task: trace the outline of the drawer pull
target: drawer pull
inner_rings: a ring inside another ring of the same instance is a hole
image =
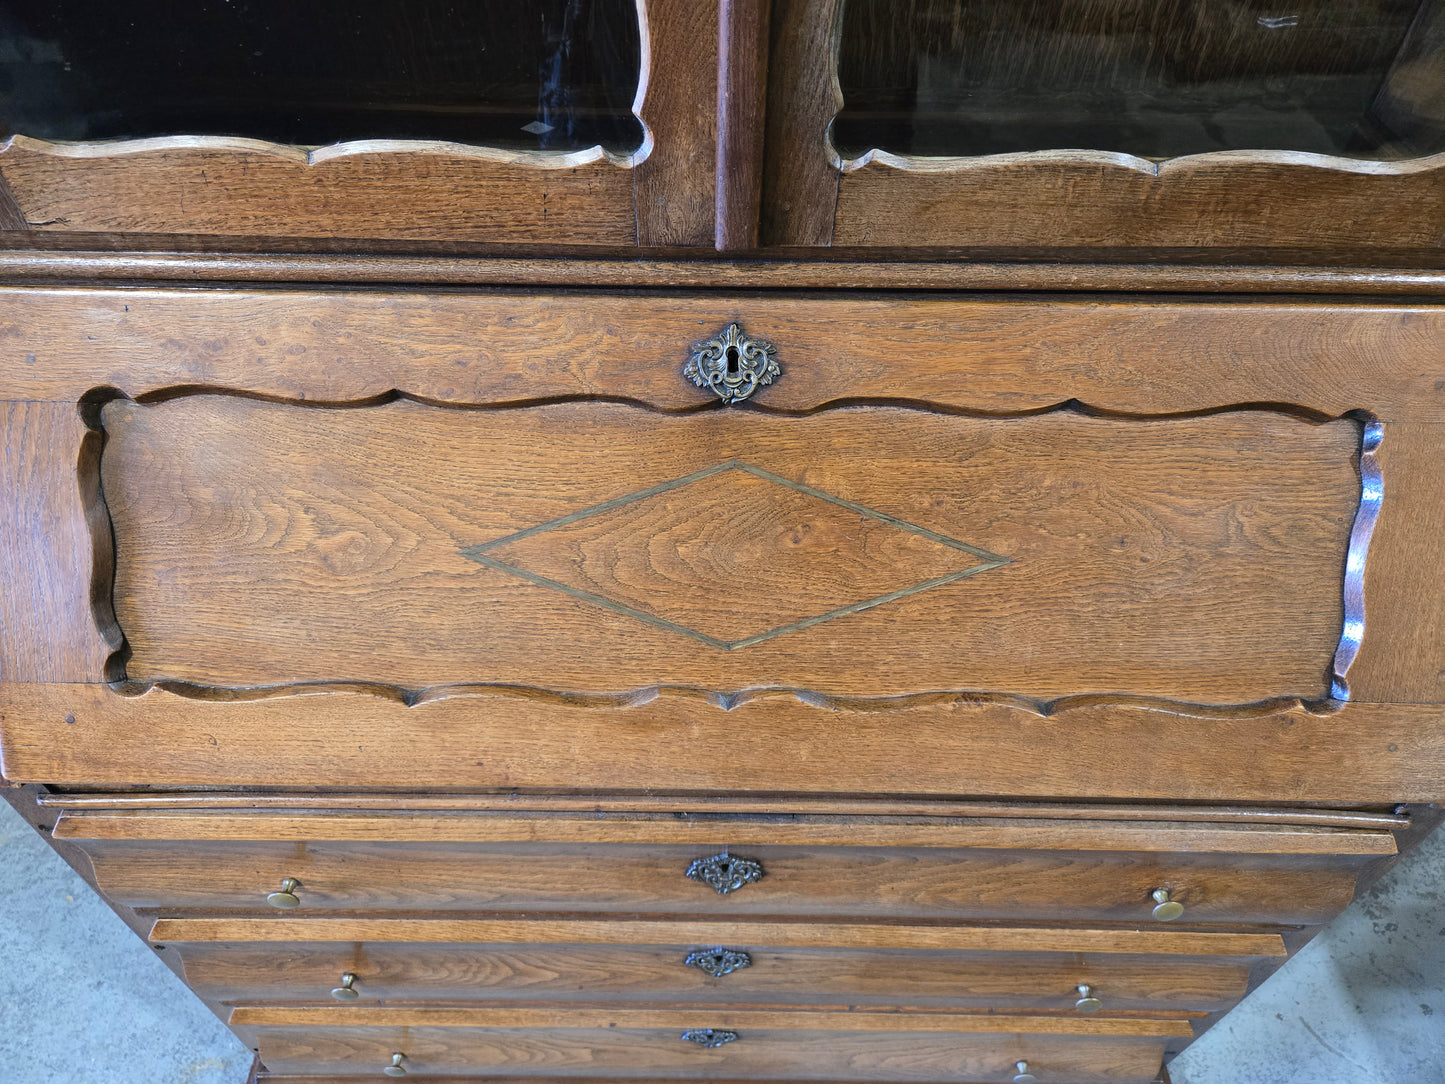
[[[329,991],[331,995],[335,1000],[345,1001],[358,1000],[359,992],[353,988],[358,977],[355,973],[347,972],[342,975],[341,985]]]
[[[390,1077],[403,1077],[409,1074],[407,1069],[403,1067],[402,1063],[406,1058],[406,1054],[399,1052],[394,1052],[391,1057],[391,1063],[382,1069],[383,1075]]]
[[[725,852],[717,855],[693,860],[685,874],[688,879],[709,885],[722,896],[760,880],[764,874],[762,866],[757,862],[749,859],[732,856]]]
[[[296,878],[287,877],[281,883],[280,890],[269,893],[266,898],[268,904],[274,908],[283,909],[294,909],[300,906],[300,901],[294,890],[302,886]]]
[[[705,1029],[690,1029],[683,1032],[681,1038],[685,1041],[690,1042],[707,1049],[715,1049],[736,1041],[741,1037],[735,1031],[707,1028]]]
[[[782,372],[776,357],[776,348],[769,342],[747,338],[739,324],[733,322],[713,339],[695,345],[683,372],[697,387],[710,389],[727,405],[749,398],[759,387],[770,384]]]
[[[1102,1008],[1102,1001],[1095,995],[1093,987],[1087,984],[1080,984],[1076,988],[1080,998],[1075,1002],[1075,1009],[1081,1012],[1096,1012]]]
[[[1180,917],[1184,911],[1183,905],[1172,899],[1170,890],[1165,888],[1158,888],[1151,893],[1151,897],[1155,903],[1151,913],[1155,919],[1161,921],[1171,921]]]
[[[721,948],[711,950],[690,952],[684,959],[685,965],[698,969],[711,976],[719,978],[751,966],[752,960],[746,952]]]
[[[1036,1076],[1029,1072],[1028,1061],[1019,1060],[1015,1066],[1016,1070],[1016,1074],[1012,1079],[1014,1084],[1036,1084],[1037,1080]]]

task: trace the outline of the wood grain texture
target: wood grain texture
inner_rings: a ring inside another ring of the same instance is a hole
[[[843,102],[834,71],[834,41],[840,30],[842,0],[773,0],[765,147],[761,238],[765,245],[822,247],[833,243],[835,208],[839,195],[839,172],[828,143],[828,127]]]
[[[1044,715],[1021,706],[950,697],[882,712],[805,704],[790,694],[758,695],[729,709],[665,691],[647,702],[607,709],[482,694],[460,695],[413,704],[348,690],[248,701],[203,701],[158,689],[130,698],[103,687],[0,684],[0,732],[7,779],[60,784],[295,786],[395,787],[400,780],[427,778],[434,787],[530,788],[594,791],[654,788],[661,780],[677,791],[752,793],[958,794],[1219,801],[1362,803],[1430,802],[1445,798],[1445,721],[1437,707],[1352,702],[1326,715],[1295,708],[1260,713],[1192,714],[1139,705],[1076,703]],[[441,742],[448,754],[436,758],[431,742]]]
[[[725,943],[763,951],[778,948],[967,953],[1084,953],[1127,956],[1154,955],[1185,957],[1277,957],[1285,955],[1284,943],[1277,934],[1223,932],[1217,933],[1161,928],[1151,930],[969,926],[708,921],[704,922],[671,922],[647,920],[528,919],[522,920],[457,919],[186,918],[162,918],[156,921],[148,938],[154,943],[289,943],[360,942],[451,945],[469,944],[639,947],[643,946],[694,947]]]
[[[9,231],[26,231],[30,228],[22,211],[4,178],[0,174],[0,230]]]
[[[718,78],[717,209],[715,243],[720,252],[755,249],[758,245],[765,143],[765,119],[771,19],[770,0],[721,0]]]
[[[645,14],[644,54],[646,58],[636,111],[650,132],[650,150],[633,169],[637,243],[644,246],[713,246],[716,226],[718,147],[719,0],[644,0]]]
[[[718,850],[732,843],[817,846],[952,847],[1086,851],[1173,852],[1284,855],[1390,856],[1396,852],[1390,831],[1263,825],[1231,826],[1039,819],[1023,821],[987,818],[938,820],[836,817],[654,814],[602,811],[585,814],[445,813],[349,813],[335,808],[322,813],[214,811],[64,811],[54,827],[54,837],[99,840],[220,840],[607,844],[689,844]]]
[[[324,1002],[345,972],[357,975],[354,986],[367,1002],[546,1000],[568,1002],[605,999],[613,1004],[693,1004],[959,1008],[1072,1012],[1080,984],[1092,985],[1110,1013],[1212,1011],[1229,1008],[1244,995],[1251,961],[1242,959],[1093,954],[1081,946],[1060,952],[912,952],[892,950],[771,948],[718,937],[664,946],[611,946],[354,943],[184,943],[157,930],[155,938],[182,957],[187,982],[206,998],[228,1002]],[[718,979],[682,962],[694,948],[709,949],[721,942],[730,949],[747,951],[750,965]],[[177,919],[168,933],[186,932]]]
[[[456,1076],[502,1073],[565,1076],[598,1074],[632,1080],[650,1073],[678,1079],[713,1080],[732,1073],[750,1079],[920,1081],[987,1081],[1006,1079],[1017,1059],[1058,1066],[1075,1084],[1148,1084],[1158,1069],[1167,1037],[1189,1034],[1183,1022],[1098,1021],[1098,1033],[1082,1037],[1056,1023],[1057,1034],[1047,1034],[1047,1024],[1020,1017],[995,1017],[996,1030],[948,1034],[937,1031],[850,1032],[800,1029],[783,1020],[718,1050],[703,1050],[678,1040],[682,1030],[746,1015],[708,1009],[706,1023],[682,1012],[652,1017],[660,1027],[532,1028],[470,1028],[460,1024],[443,1027],[403,1016],[404,1023],[360,1026],[365,1017],[354,1011],[355,1024],[257,1024],[252,1021],[292,1020],[284,1013],[236,1009],[231,1022],[259,1042],[261,1058],[268,1068],[283,1072],[379,1071],[397,1050],[408,1051],[409,1071]],[[925,1026],[934,1021],[918,1013],[907,1020]]]
[[[1284,926],[1322,924],[1348,904],[1365,859],[1359,856],[973,849],[963,848],[805,847],[737,842],[734,851],[763,865],[763,879],[724,897],[684,876],[691,863],[724,849],[696,842],[630,844],[222,841],[193,842],[75,840],[92,858],[98,883],[109,896],[134,908],[167,913],[217,911],[274,916],[264,897],[287,877],[300,881],[301,914],[385,914],[393,917],[458,912],[612,916],[637,915],[726,919],[782,917],[814,920],[965,921],[1123,923],[1153,927],[1151,892],[1164,886],[1185,905],[1188,923]]]
[[[727,260],[640,258],[635,254],[589,259],[574,249],[558,256],[529,258],[488,253],[467,256],[277,252],[179,252],[173,238],[165,251],[0,250],[0,283],[86,280],[97,285],[112,281],[321,283],[355,284],[496,285],[698,288],[815,288],[907,290],[1135,291],[1139,292],[1406,295],[1418,298],[1445,294],[1445,270],[1389,253],[1356,254],[1357,263],[1295,253],[1287,264],[1239,254],[1204,264],[1184,262],[1187,254],[1111,253],[1109,262],[1046,261],[987,250],[909,262],[890,257],[794,262],[776,257]]]
[[[750,401],[763,409],[801,411],[839,400],[903,400],[992,413],[1039,410],[1073,399],[1110,411],[1147,414],[1214,409],[1245,403],[1278,403],[1333,417],[1366,408],[1386,422],[1439,419],[1445,407],[1445,386],[1437,387],[1438,358],[1445,340],[1445,309],[1433,305],[1194,301],[738,296],[692,298],[601,294],[419,294],[400,291],[135,290],[23,288],[0,289],[0,398],[75,401],[100,384],[135,397],[169,388],[209,386],[319,402],[353,402],[399,390],[437,402],[479,404],[534,402],[559,397],[618,396],[669,410],[701,408],[708,396],[681,376],[691,345],[738,319],[747,331],[775,343],[786,375]]]
[[[86,505],[80,485],[81,473],[77,466],[84,445],[89,450],[84,472],[87,485],[95,487],[98,438],[89,433],[75,406],[55,403],[0,402],[0,429],[4,455],[0,462],[0,641],[0,680],[15,682],[78,682],[103,680],[105,660],[115,645],[107,643],[99,629],[91,600],[91,584],[108,576],[106,567],[95,568]]]
[[[1249,246],[1312,247],[1375,245],[1434,249],[1445,239],[1445,155],[1396,163],[1363,162],[1290,152],[1218,152],[1153,163],[1125,155],[1068,151],[1052,151],[967,159],[911,159],[876,151],[841,165],[833,243],[840,246],[1057,245],[1223,247]]]
[[[404,690],[473,683],[602,695],[671,685],[723,692],[782,686],[842,697],[901,696],[954,688],[1045,699],[1078,694],[1122,694],[1219,704],[1326,695],[1328,663],[1340,635],[1341,566],[1357,496],[1354,423],[1315,425],[1264,411],[1152,422],[1090,418],[1068,413],[995,421],[877,408],[778,420],[742,412],[662,417],[612,405],[570,404],[485,416],[401,402],[364,410],[319,410],[197,395],[146,407],[120,400],[105,407],[104,487],[119,549],[115,594],[132,680],[244,687],[326,682],[393,685]],[[736,461],[740,466],[529,536],[526,529]],[[938,580],[940,585],[851,614],[845,610]]]
[[[1362,697],[1396,698],[1434,704],[1445,704],[1445,472],[1441,468],[1441,449],[1445,447],[1445,424],[1392,426],[1379,454],[1388,483],[1365,580],[1367,633],[1350,680]]]
[[[277,235],[328,238],[385,238],[520,243],[631,245],[637,242],[632,170],[627,160],[610,158],[601,148],[562,155],[497,151],[446,143],[378,141],[341,144],[313,151],[250,140],[213,137],[184,137],[91,144],[55,144],[13,135],[0,151],[0,172],[31,230],[155,234]]]
[[[513,1007],[250,1006],[245,1004],[232,1010],[231,1021],[236,1026],[280,1026],[306,1024],[317,1026],[529,1028],[636,1028],[680,1030],[695,1026],[687,1008]],[[894,1013],[722,1009],[712,1027],[763,1029],[773,1028],[849,1032],[900,1032],[902,1026],[913,1033],[1061,1035],[1097,1038],[1120,1036],[1191,1036],[1188,1023],[1177,1017],[1155,1019],[1076,1016],[1072,1017],[958,1013],[921,1013],[904,1016]]]
[[[792,796],[760,799],[725,795],[673,796],[661,791],[646,796],[497,793],[401,794],[397,793],[165,792],[134,793],[44,793],[37,804],[48,810],[89,812],[245,809],[259,811],[297,811],[323,809],[336,812],[363,810],[412,813],[429,811],[670,813],[677,816],[741,813],[890,816],[901,817],[968,817],[1153,822],[1303,825],[1344,828],[1406,829],[1419,823],[1411,816],[1360,810],[1316,808],[1087,804],[945,800],[913,800]]]

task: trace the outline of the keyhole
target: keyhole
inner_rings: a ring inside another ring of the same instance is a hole
[[[735,346],[729,346],[726,351],[726,359],[727,375],[734,376],[738,375],[739,369],[739,352]]]

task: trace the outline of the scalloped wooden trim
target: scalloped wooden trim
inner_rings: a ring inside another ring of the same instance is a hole
[[[1010,705],[957,701],[862,713],[789,698],[748,702],[731,711],[665,692],[643,704],[607,709],[480,694],[427,701],[416,706],[347,691],[306,690],[288,698],[198,701],[156,687],[136,697],[119,696],[105,685],[2,684],[0,690],[0,769],[8,780],[66,785],[245,786],[335,787],[451,787],[573,791],[650,791],[662,784],[677,792],[768,794],[940,795],[1290,803],[1394,803],[1445,799],[1445,720],[1438,705],[1348,703],[1327,717],[1296,708],[1239,717],[1210,718],[1157,706],[1078,704],[1046,718]]]
[[[1126,153],[1081,149],[1059,149],[974,156],[917,156],[897,154],[877,147],[849,160],[842,157],[834,148],[830,126],[827,145],[835,167],[846,173],[874,163],[907,172],[946,173],[991,169],[1003,166],[1074,165],[1113,167],[1156,177],[1215,167],[1242,165],[1270,165],[1298,167],[1377,176],[1402,176],[1445,169],[1445,152],[1418,158],[1384,161],[1287,150],[1234,150],[1214,151],[1154,160]]]

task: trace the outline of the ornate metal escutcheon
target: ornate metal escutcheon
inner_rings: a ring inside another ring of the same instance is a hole
[[[699,387],[710,389],[726,403],[736,403],[749,397],[760,387],[770,384],[782,373],[776,357],[776,349],[772,344],[747,337],[738,323],[733,322],[716,338],[695,345],[691,356],[684,369],[684,375]]]
[[[683,1032],[681,1038],[685,1041],[691,1042],[708,1049],[715,1049],[737,1040],[741,1037],[734,1031],[706,1028],[708,1029],[690,1029]]]
[[[693,860],[685,874],[688,879],[709,885],[722,896],[742,888],[761,879],[764,873],[761,865],[755,861],[730,855],[725,852],[717,855]]]
[[[721,977],[751,966],[752,960],[746,952],[721,948],[690,952],[685,958],[684,963],[688,966],[698,969],[713,977]]]

